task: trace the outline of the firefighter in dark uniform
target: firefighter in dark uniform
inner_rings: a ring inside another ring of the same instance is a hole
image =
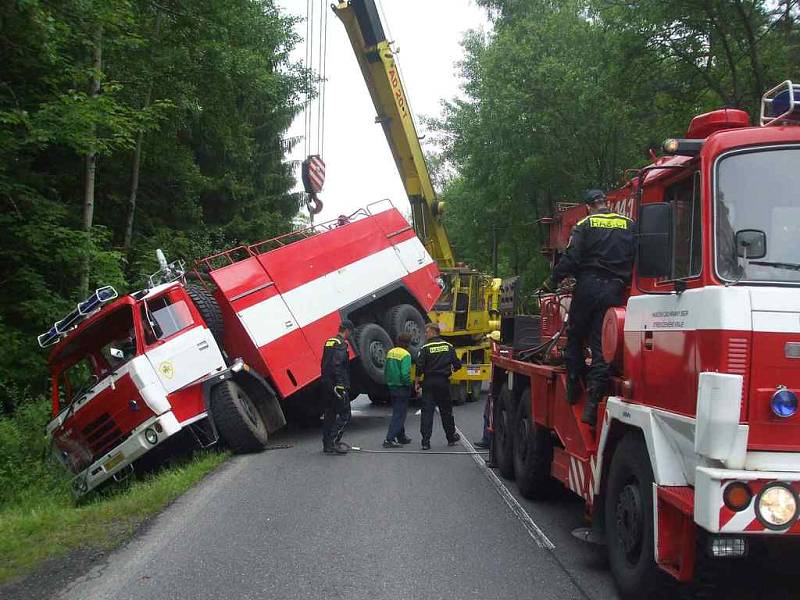
[[[426,327],[427,342],[421,347],[417,357],[417,376],[422,378],[422,405],[421,426],[422,450],[429,450],[435,407],[439,407],[442,424],[449,446],[455,445],[461,437],[456,433],[450,394],[450,376],[462,366],[453,346],[441,338],[438,325],[430,322]]]
[[[324,410],[323,433],[323,451],[327,454],[346,454],[349,448],[341,441],[344,430],[351,418],[350,397],[350,382],[348,344],[348,339],[354,324],[348,320],[343,320],[340,325],[336,336],[326,340],[323,351],[321,363],[321,378]]]
[[[589,216],[578,222],[574,228],[567,248],[555,268],[547,285],[557,284],[570,275],[576,282],[569,311],[566,352],[567,377],[567,401],[574,405],[578,400],[581,380],[586,378],[587,398],[581,420],[592,427],[596,426],[598,403],[606,393],[609,379],[608,366],[602,355],[602,324],[607,308],[622,305],[624,291],[630,282],[635,252],[635,223],[627,217],[609,211],[604,193],[594,188],[586,193],[585,201],[589,209]],[[591,367],[586,368],[585,351],[587,341],[591,351]]]

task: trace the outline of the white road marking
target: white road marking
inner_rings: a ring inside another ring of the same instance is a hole
[[[494,471],[487,467],[482,456],[474,453],[475,449],[463,432],[456,428],[460,436],[462,445],[470,451],[472,458],[492,483],[511,511],[521,522],[530,536],[536,543],[541,548],[551,551],[555,549],[555,545],[538,526],[507,488]]]

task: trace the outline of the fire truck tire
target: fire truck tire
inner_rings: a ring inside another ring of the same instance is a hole
[[[211,411],[214,423],[223,442],[236,453],[258,452],[264,448],[268,441],[269,435],[265,424],[258,409],[253,401],[241,387],[233,381],[228,380],[212,388]]]
[[[224,330],[223,319],[219,305],[214,297],[201,285],[192,284],[186,286],[186,290],[215,339],[219,342],[223,340]]]
[[[514,479],[513,441],[514,421],[515,416],[513,395],[507,384],[504,384],[494,403],[494,434],[493,449],[495,461],[502,476],[508,479]]]
[[[513,457],[515,478],[521,494],[526,498],[532,499],[544,497],[550,489],[552,480],[550,476],[553,453],[553,444],[552,437],[548,429],[537,424],[532,417],[529,391],[527,387],[522,393],[518,406],[513,446]]]
[[[605,519],[610,567],[622,599],[650,598],[663,580],[654,559],[653,488],[654,478],[645,443],[638,434],[628,433],[614,451],[610,468],[605,500]]]
[[[388,405],[391,403],[391,399],[389,389],[386,385],[382,385],[369,381],[365,387],[365,392],[369,398],[371,403],[377,405]]]
[[[386,314],[385,322],[387,331],[392,341],[396,342],[398,335],[404,332],[410,334],[412,338],[410,349],[412,356],[416,356],[417,353],[424,341],[425,329],[425,320],[422,315],[414,306],[407,304],[401,304],[390,309]]]
[[[357,327],[353,333],[354,346],[358,355],[357,360],[367,380],[382,385],[386,385],[383,371],[387,352],[394,346],[388,334],[380,325],[373,323],[366,323]]]

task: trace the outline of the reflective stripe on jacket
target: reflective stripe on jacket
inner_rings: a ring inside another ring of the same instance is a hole
[[[462,365],[456,354],[453,346],[449,343],[437,336],[431,339],[421,347],[417,360],[417,374],[424,376],[449,377],[454,372],[460,369]]]

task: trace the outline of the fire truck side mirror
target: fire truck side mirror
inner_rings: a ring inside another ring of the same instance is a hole
[[[735,236],[737,255],[742,258],[751,259],[760,259],[765,257],[767,253],[766,247],[767,241],[765,232],[760,230],[750,229],[743,229],[736,232]]]
[[[672,206],[667,203],[651,203],[640,206],[639,222],[638,255],[637,259],[638,273],[641,277],[654,278],[668,277],[671,273],[672,255]]]

